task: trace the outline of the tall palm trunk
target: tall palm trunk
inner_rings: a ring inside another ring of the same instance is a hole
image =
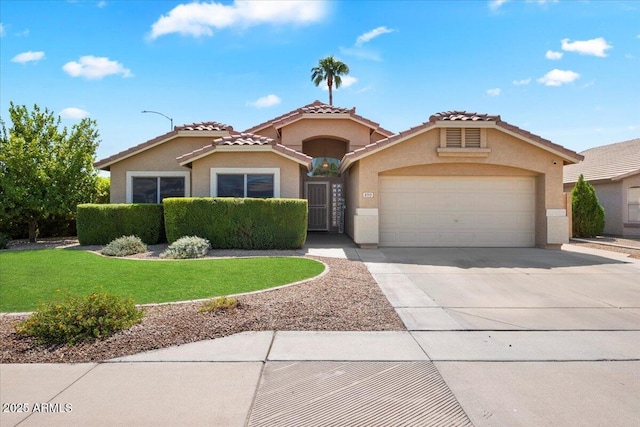
[[[330,75],[328,79],[327,78],[327,82],[329,93],[329,105],[333,105],[332,92],[333,80]]]

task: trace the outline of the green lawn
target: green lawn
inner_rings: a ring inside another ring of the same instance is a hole
[[[0,251],[0,312],[32,311],[42,302],[53,301],[67,294],[87,294],[97,291],[132,297],[137,304],[177,301],[206,298],[264,289],[303,280],[320,274],[324,269],[324,264],[310,259],[281,257],[269,258],[211,259],[175,261],[150,261],[106,258],[85,251],[55,249],[51,250]]]

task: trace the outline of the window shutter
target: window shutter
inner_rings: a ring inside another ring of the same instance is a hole
[[[462,128],[447,128],[446,131],[446,148],[462,148]]]
[[[481,148],[481,132],[480,128],[469,128],[465,130],[465,147],[470,148]]]

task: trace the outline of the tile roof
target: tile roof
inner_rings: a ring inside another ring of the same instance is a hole
[[[310,169],[312,158],[305,154],[279,144],[273,139],[266,137],[249,133],[236,133],[232,135],[216,139],[210,144],[192,152],[183,155],[177,158],[179,165],[185,165],[204,157],[214,152],[218,147],[227,146],[249,147],[264,146],[269,146],[274,151],[281,154],[295,159],[300,163],[305,165]]]
[[[338,107],[323,103],[317,100],[299,108],[286,113],[250,128],[246,132],[252,133],[270,126],[279,128],[287,124],[300,119],[306,114],[314,114],[326,116],[337,115],[347,115],[373,129],[383,135],[388,136],[394,135],[393,133],[381,127],[379,123],[374,122],[356,114],[356,107],[350,108]]]
[[[474,112],[460,111],[448,111],[434,114],[429,119],[429,121],[492,121],[497,122],[501,121],[500,116],[498,115],[479,114]]]
[[[640,138],[626,141],[593,148],[587,150],[580,153],[584,156],[584,161],[579,164],[564,166],[564,183],[576,183],[581,173],[587,181],[608,180],[614,180],[619,177],[640,172]]]
[[[188,131],[226,131],[233,132],[232,126],[212,121],[174,126],[173,130],[125,150],[98,161],[93,166],[98,169],[107,168],[112,164],[116,162],[155,146],[174,138],[177,137],[179,132]]]
[[[493,115],[473,113],[464,111],[448,111],[435,114],[429,117],[429,121],[409,129],[366,146],[360,149],[347,153],[343,158],[343,165],[341,169],[347,168],[350,163],[368,155],[368,153],[375,152],[400,141],[415,134],[423,132],[433,127],[436,127],[438,122],[445,121],[480,121],[495,122],[496,127],[499,127],[547,147],[564,155],[569,161],[576,162],[582,160],[582,156],[557,144],[501,120],[500,115]]]
[[[203,122],[188,124],[184,124],[176,127],[177,130],[198,131],[233,131],[233,127],[225,124],[213,121],[209,121],[207,122]]]

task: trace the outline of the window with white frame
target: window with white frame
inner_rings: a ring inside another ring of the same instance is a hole
[[[163,199],[170,197],[182,197],[189,196],[189,172],[167,172],[145,171],[135,172],[129,171],[127,175],[126,199],[128,203],[161,203]]]
[[[628,189],[628,197],[627,201],[628,205],[628,222],[640,222],[640,187],[632,187]]]
[[[213,197],[279,198],[280,194],[280,170],[277,168],[212,168],[211,173],[211,192]]]

